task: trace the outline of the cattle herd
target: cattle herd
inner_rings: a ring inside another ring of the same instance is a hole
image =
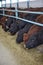
[[[30,49],[38,46],[42,44],[43,44],[43,27],[32,24],[24,21],[13,18],[10,17],[0,16],[0,25],[2,25],[2,28],[6,33],[7,31],[10,32],[10,35],[15,35],[17,32],[17,36],[16,40],[17,44],[21,44],[19,43],[24,42],[24,48],[26,48]],[[43,15],[41,14],[34,14],[28,13],[30,14],[24,13],[18,13],[18,16],[25,19],[36,22],[42,23],[43,25]],[[25,9],[18,9],[21,10],[25,10],[26,12],[26,10],[30,11],[34,11],[43,12],[43,8],[29,8]],[[6,12],[6,14],[13,15],[15,15],[15,13],[10,12]]]

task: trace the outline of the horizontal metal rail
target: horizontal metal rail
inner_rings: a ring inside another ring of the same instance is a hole
[[[12,10],[4,9],[4,11],[7,11],[16,12],[16,10]],[[3,9],[0,9],[0,11],[3,11]]]
[[[17,12],[27,13],[38,14],[43,14],[43,12],[38,12],[26,11],[22,11],[18,10]]]
[[[32,24],[38,25],[39,26],[43,26],[43,24],[35,22],[28,20],[24,19],[19,17],[11,16],[5,14],[4,15],[4,16],[15,18],[23,21],[28,22]],[[0,15],[1,15],[3,15],[2,13]]]
[[[37,12],[27,11],[15,10],[9,10],[5,9],[3,10],[5,11],[17,12],[27,13],[38,14],[43,14],[43,12]],[[1,9],[0,10],[2,10],[4,9]]]

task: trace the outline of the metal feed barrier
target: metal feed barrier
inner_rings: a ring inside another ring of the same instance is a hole
[[[24,21],[28,22],[32,24],[38,25],[39,26],[43,26],[43,24],[32,21],[28,20],[18,17],[18,12],[27,13],[38,14],[43,14],[43,12],[38,12],[26,11],[16,10],[18,9],[13,10],[9,10],[2,8],[4,9],[0,9],[0,11],[4,11],[2,12],[4,13],[0,14],[1,15],[14,18]],[[7,15],[6,16],[5,11],[9,11],[17,13],[16,14],[16,16]]]

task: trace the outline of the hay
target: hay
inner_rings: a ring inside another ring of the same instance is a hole
[[[11,36],[8,32],[4,32],[1,27],[0,25],[0,41],[4,43],[2,44],[7,47],[9,50],[10,48],[10,50],[12,53],[15,58],[16,56],[16,59],[18,63],[18,65],[43,65],[43,53],[38,52],[36,48],[27,50],[23,48],[23,43],[19,45],[20,44],[16,44],[16,36],[18,35]]]

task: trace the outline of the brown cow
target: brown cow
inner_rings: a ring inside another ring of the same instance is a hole
[[[18,7],[18,10],[28,11],[39,12],[43,12],[43,7],[39,8],[31,8],[19,9]],[[26,18],[27,14],[29,17],[29,14],[27,13],[20,12],[18,13],[19,17],[27,19]]]
[[[1,19],[1,26],[7,19],[7,17],[3,16]]]
[[[24,33],[23,37],[23,41],[26,42],[27,42],[32,35],[40,31],[43,27],[37,26],[38,25],[33,25],[28,32],[29,33]],[[40,23],[43,23],[43,15],[41,15],[37,17],[36,21]]]
[[[3,16],[0,21],[1,26],[4,22],[5,22],[8,17],[4,16]],[[12,12],[6,12],[7,15],[14,15],[14,13]]]

